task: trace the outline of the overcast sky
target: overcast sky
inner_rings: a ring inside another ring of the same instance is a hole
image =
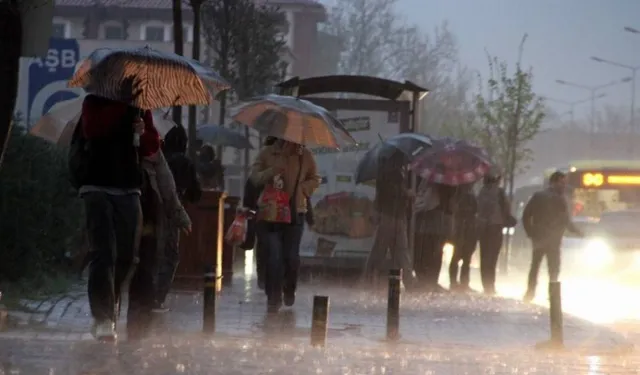
[[[487,68],[485,48],[492,54],[515,63],[521,38],[526,31],[529,35],[524,54],[524,63],[533,67],[535,76],[535,88],[540,94],[568,101],[575,101],[589,97],[589,92],[556,84],[554,80],[559,79],[587,85],[599,85],[630,75],[631,71],[597,63],[588,59],[593,55],[634,66],[640,66],[640,34],[632,34],[622,30],[626,25],[640,30],[640,0],[404,0],[400,0],[399,10],[410,22],[418,24],[426,30],[431,30],[446,19],[458,39],[462,62],[471,68],[486,72]],[[631,87],[629,83],[605,89],[608,98],[601,100],[612,104],[629,105]],[[565,112],[569,107],[549,102],[559,112]],[[586,104],[575,109],[586,113],[590,106]],[[640,93],[635,104],[640,107]]]

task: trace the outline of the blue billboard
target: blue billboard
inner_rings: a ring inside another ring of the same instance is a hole
[[[27,117],[27,123],[32,124],[40,118],[43,114],[47,113],[52,106],[61,101],[72,99],[78,97],[81,90],[67,88],[67,81],[73,76],[76,66],[80,59],[79,45],[76,39],[65,39],[51,38],[49,48],[46,57],[34,59],[29,65],[28,72]]]

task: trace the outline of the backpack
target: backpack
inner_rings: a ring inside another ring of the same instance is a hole
[[[75,190],[79,190],[83,184],[89,172],[89,142],[84,137],[82,133],[82,118],[77,123],[72,136],[68,154],[68,160],[69,178],[71,185]]]

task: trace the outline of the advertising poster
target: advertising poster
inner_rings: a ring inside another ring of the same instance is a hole
[[[376,229],[372,222],[374,211],[375,188],[371,185],[355,185],[355,174],[358,163],[368,150],[382,140],[399,133],[398,116],[386,112],[369,111],[336,110],[335,113],[359,144],[337,150],[322,148],[310,149],[314,154],[319,174],[322,178],[322,183],[311,198],[314,209],[315,223],[313,228],[306,227],[301,244],[301,254],[302,258],[317,257],[366,257],[372,246]]]

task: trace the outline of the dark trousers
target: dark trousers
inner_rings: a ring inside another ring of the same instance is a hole
[[[117,307],[119,303],[122,284],[132,269],[138,252],[138,235],[141,223],[141,214],[140,199],[138,195],[112,195],[101,192],[90,192],[82,195],[85,205],[86,221],[91,253],[91,258],[89,268],[88,293],[91,312],[94,319],[99,322],[108,321],[117,322]]]
[[[446,237],[440,234],[426,233],[417,233],[416,235],[414,254],[414,268],[418,279],[418,283],[426,287],[435,287],[438,283],[439,276],[441,271],[443,258],[443,248],[446,241]]]
[[[156,291],[155,302],[160,304],[164,303],[172,285],[179,262],[179,241],[180,233],[178,228],[172,225],[168,225],[165,227],[166,243],[161,251],[159,259],[156,286]]]
[[[131,279],[129,289],[129,301],[127,315],[127,329],[128,339],[139,339],[144,337],[148,334],[151,327],[152,317],[152,310],[156,299],[154,292],[156,290],[154,281],[156,280],[158,255],[157,252],[157,239],[152,235],[142,237],[140,242],[139,257],[139,261]]]
[[[527,293],[531,295],[535,295],[539,271],[543,258],[546,257],[550,281],[558,281],[560,272],[561,260],[561,254],[559,246],[539,247],[534,246],[529,274],[528,277],[528,288]]]
[[[468,230],[463,233],[457,233],[454,237],[454,250],[449,267],[449,277],[451,286],[456,286],[469,287],[470,277],[470,265],[473,254],[475,252],[477,240],[476,235],[474,230]],[[458,282],[458,271],[460,262],[462,262],[462,266],[460,268],[460,277]]]
[[[259,287],[264,287],[266,282],[267,265],[268,255],[267,249],[265,244],[261,242],[258,237],[254,250],[256,265],[257,279]]]
[[[483,289],[486,293],[495,293],[496,271],[503,240],[502,225],[488,225],[481,229],[479,234],[480,246],[480,264]]]
[[[300,217],[294,224],[269,223],[259,223],[258,234],[259,248],[266,261],[265,277],[265,290],[270,304],[278,304],[281,302],[283,293],[288,294],[296,293],[300,261],[299,249],[304,227],[304,217]]]

